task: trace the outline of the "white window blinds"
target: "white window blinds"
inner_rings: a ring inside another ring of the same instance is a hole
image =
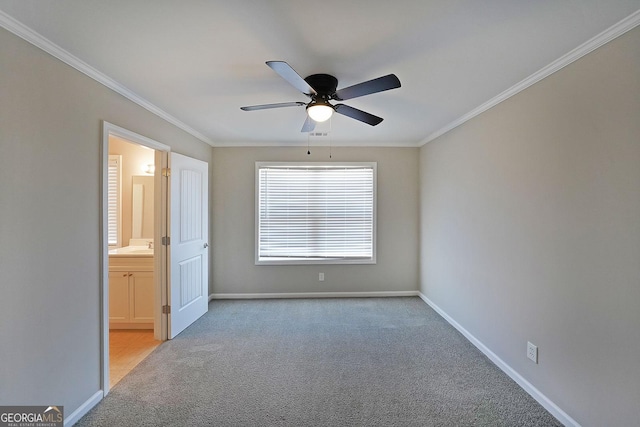
[[[109,155],[108,164],[108,211],[107,216],[108,230],[107,234],[108,238],[108,246],[121,246],[120,238],[121,234],[120,230],[121,218],[121,155]]]
[[[257,221],[256,263],[314,263],[318,262],[333,263],[375,263],[375,194],[376,170],[375,163],[339,164],[320,165],[316,164],[282,164],[258,163],[256,185]]]

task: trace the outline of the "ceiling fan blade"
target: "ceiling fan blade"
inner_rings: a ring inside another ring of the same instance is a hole
[[[317,94],[316,90],[309,85],[289,64],[283,61],[268,61],[265,63],[290,84],[298,90],[308,96],[316,95]]]
[[[313,120],[308,116],[307,116],[304,124],[301,130],[301,132],[305,133],[306,132],[312,132],[315,128],[316,124],[317,123]]]
[[[333,98],[341,101],[363,96],[384,91],[401,87],[401,84],[398,78],[393,73],[388,75],[364,82],[345,88],[337,90]]]
[[[368,124],[372,126],[375,126],[384,120],[379,117],[363,111],[343,104],[338,104],[334,106],[336,113],[341,114],[360,121]]]
[[[307,105],[303,102],[288,102],[286,103],[282,103],[268,104],[249,106],[241,107],[242,110],[247,111],[251,111],[267,109],[287,107],[300,106]]]

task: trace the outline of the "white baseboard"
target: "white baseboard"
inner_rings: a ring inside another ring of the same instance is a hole
[[[213,293],[209,295],[209,301],[216,299],[256,299],[301,298],[344,298],[377,297],[395,297],[418,296],[418,291],[374,291],[370,292],[311,292],[289,293]]]
[[[562,423],[566,426],[580,427],[580,424],[572,418],[565,412],[529,382],[463,327],[452,318],[443,310],[430,300],[421,292],[418,291],[418,296],[428,305],[463,335],[475,346],[481,351],[499,368],[504,372],[537,401],[548,411]]]
[[[104,394],[103,390],[99,390],[70,415],[65,418],[64,422],[64,426],[72,426],[102,400]]]

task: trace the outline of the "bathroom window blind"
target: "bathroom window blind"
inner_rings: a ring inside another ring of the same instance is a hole
[[[278,164],[258,162],[256,166],[256,235],[256,264],[358,263],[375,263],[376,163],[333,164],[295,163]]]
[[[108,215],[107,219],[108,229],[108,246],[121,247],[121,155],[109,155],[108,164]]]

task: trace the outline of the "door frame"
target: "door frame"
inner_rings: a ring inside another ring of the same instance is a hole
[[[107,230],[107,214],[109,137],[114,136],[155,150],[154,199],[154,249],[155,296],[154,307],[154,336],[156,340],[166,341],[168,336],[167,315],[162,313],[162,306],[167,303],[167,282],[168,278],[167,247],[161,244],[162,237],[168,235],[168,179],[162,179],[162,170],[168,167],[170,147],[154,140],[103,120],[102,125],[101,193],[100,246],[101,261],[100,266],[101,275],[100,282],[101,348],[101,364],[100,380],[103,397],[107,395],[110,389],[109,384],[109,283],[108,278],[109,268]]]

